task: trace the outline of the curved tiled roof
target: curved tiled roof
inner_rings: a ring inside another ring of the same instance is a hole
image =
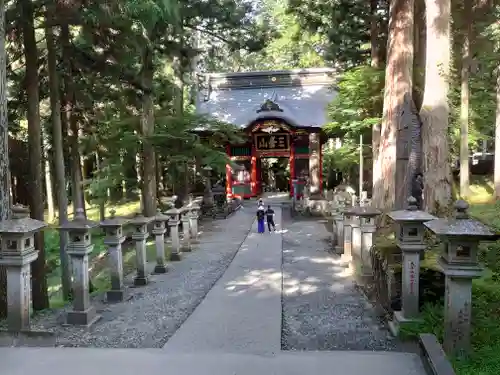
[[[251,72],[220,74],[212,74],[207,76],[208,89],[198,95],[197,110],[198,114],[206,114],[243,128],[256,120],[266,118],[280,118],[292,125],[302,127],[322,127],[327,121],[326,107],[332,101],[336,94],[333,88],[335,77],[333,69],[322,68],[287,71]]]

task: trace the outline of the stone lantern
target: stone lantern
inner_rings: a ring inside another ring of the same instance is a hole
[[[0,264],[6,268],[7,278],[7,327],[10,332],[21,332],[30,330],[31,279],[31,275],[30,264],[38,258],[38,252],[35,248],[34,235],[47,225],[46,223],[29,218],[29,210],[21,205],[17,205],[12,208],[12,219],[8,220],[0,221],[0,237],[1,241],[0,250]]]
[[[181,211],[175,208],[173,208],[165,212],[169,217],[168,223],[169,227],[172,244],[172,249],[170,259],[172,261],[181,261],[180,245],[179,230],[180,217]]]
[[[134,286],[145,286],[149,281],[146,268],[147,266],[146,241],[149,236],[148,226],[154,219],[154,217],[145,217],[141,214],[137,214],[129,223],[133,228],[132,238],[135,243],[136,257],[136,275],[134,278]]]
[[[165,241],[164,236],[166,232],[166,223],[169,219],[169,216],[162,214],[158,208],[157,214],[154,218],[154,226],[152,232],[155,237],[156,257],[156,264],[154,269],[154,273],[161,274],[167,272],[166,260],[165,255]]]
[[[104,243],[108,248],[111,285],[111,290],[106,292],[106,298],[108,302],[119,302],[124,300],[125,296],[123,268],[123,260],[122,245],[126,238],[123,232],[123,227],[130,221],[124,218],[119,218],[115,217],[116,210],[111,210],[110,212],[111,216],[99,224],[105,233]]]
[[[181,218],[183,234],[182,249],[185,252],[191,252],[191,238],[190,227],[189,212],[189,208],[187,207],[183,207],[180,209],[181,213]]]
[[[402,288],[401,292],[402,310],[394,313],[394,320],[391,324],[391,328],[394,333],[398,331],[400,325],[417,318],[419,314],[419,283],[420,263],[421,255],[425,249],[424,235],[425,229],[424,223],[431,221],[437,218],[423,211],[418,210],[417,201],[414,197],[408,197],[408,208],[404,210],[393,211],[388,215],[394,222],[397,229],[396,238],[398,247],[401,251],[402,255]]]
[[[195,203],[193,203],[189,208],[189,221],[191,232],[191,237],[193,241],[197,241],[199,229],[198,228],[198,223],[200,211],[201,209],[199,205]]]
[[[377,230],[374,219],[382,213],[381,211],[368,205],[364,205],[362,206],[356,207],[352,210],[359,219],[360,227],[360,249],[361,271],[362,276],[373,277],[373,271],[371,254],[371,250],[373,243],[373,235]],[[364,204],[368,203],[366,198]]]
[[[96,314],[95,308],[90,304],[89,287],[89,254],[93,251],[94,245],[92,244],[90,231],[94,228],[98,226],[97,222],[91,221],[85,218],[83,209],[80,208],[75,211],[74,219],[63,224],[60,229],[68,232],[69,240],[67,250],[72,267],[72,272],[73,280],[72,284],[73,296],[73,310],[68,312],[66,323],[72,325],[81,325],[88,326],[97,321],[101,317]]]
[[[472,284],[472,279],[480,277],[483,270],[477,260],[477,249],[481,240],[498,240],[498,235],[494,234],[487,226],[469,217],[468,212],[468,203],[459,199],[455,204],[456,214],[454,218],[434,220],[423,224],[443,241],[443,251],[439,260],[439,265],[445,275],[444,348],[449,355],[461,355],[470,350]]]
[[[341,196],[337,196],[337,209],[333,212],[334,231],[335,229],[334,236],[335,239],[334,244],[335,247],[333,251],[337,254],[343,254],[344,248],[344,216],[345,202],[345,198]]]

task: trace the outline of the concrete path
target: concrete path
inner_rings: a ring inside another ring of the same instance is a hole
[[[179,352],[183,353],[202,352],[273,354],[281,350],[281,284],[282,280],[281,265],[282,236],[281,231],[281,208],[274,207],[278,232],[258,234],[255,221],[251,230],[229,267],[195,311],[167,343],[164,348],[167,352]],[[243,209],[251,212],[255,210],[250,203]]]
[[[425,375],[417,357],[404,353],[370,352],[293,352],[283,352],[275,356],[265,356],[246,354],[200,353],[193,354],[177,353],[166,353],[160,350],[149,349],[126,349],[42,348],[38,349],[24,348],[0,349],[0,374],[5,375],[24,375],[28,374],[47,375],[84,375],[95,374],[118,375],[135,375],[139,374],[152,375],[249,375],[261,374],[272,375],[361,375],[365,374],[376,375]]]

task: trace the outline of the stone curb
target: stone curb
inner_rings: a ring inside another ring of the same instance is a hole
[[[431,375],[456,375],[456,374],[450,362],[447,358],[442,347],[434,334],[419,334],[419,340],[420,355],[426,371]]]

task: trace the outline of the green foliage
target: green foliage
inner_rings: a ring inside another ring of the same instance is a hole
[[[381,122],[382,109],[383,105],[384,75],[384,71],[367,66],[361,66],[350,70],[342,75],[337,86],[338,94],[328,108],[328,114],[331,122],[325,126],[325,131],[331,135],[343,135],[352,139],[358,136],[362,133],[366,133],[373,125]]]

